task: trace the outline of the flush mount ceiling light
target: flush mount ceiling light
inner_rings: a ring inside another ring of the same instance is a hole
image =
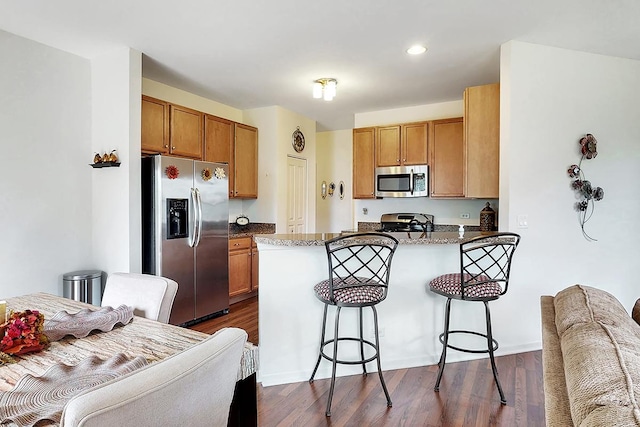
[[[413,55],[418,55],[423,53],[426,52],[427,48],[421,45],[415,45],[407,49],[407,53]]]
[[[326,101],[331,101],[336,95],[337,80],[332,78],[323,78],[314,81],[313,88],[313,97],[317,99],[322,98]]]

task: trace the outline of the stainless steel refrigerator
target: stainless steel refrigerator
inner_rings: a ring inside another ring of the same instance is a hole
[[[169,322],[176,325],[189,324],[222,312],[227,314],[229,306],[228,283],[228,164],[205,162],[173,157],[156,155],[142,158],[142,250],[143,272],[171,278],[179,284]]]

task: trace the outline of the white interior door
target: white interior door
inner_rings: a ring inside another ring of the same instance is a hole
[[[288,196],[287,211],[287,227],[288,233],[306,233],[307,229],[306,225],[307,211],[307,160],[299,158],[288,156],[287,163]]]

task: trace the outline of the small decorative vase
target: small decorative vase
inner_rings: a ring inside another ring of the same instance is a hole
[[[494,210],[491,207],[489,202],[487,202],[485,207],[480,213],[480,231],[493,231],[495,226],[495,222],[496,214]]]

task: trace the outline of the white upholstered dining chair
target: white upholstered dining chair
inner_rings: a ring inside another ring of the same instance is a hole
[[[108,276],[101,302],[101,306],[117,307],[123,304],[133,307],[135,315],[162,322],[168,323],[178,286],[174,280],[168,278],[146,274],[130,273],[113,273]]]
[[[205,340],[182,352],[100,385],[73,397],[63,408],[61,427],[95,427],[118,426],[154,427],[159,426],[226,426],[244,346],[248,336],[244,330],[236,328],[224,328]]]

